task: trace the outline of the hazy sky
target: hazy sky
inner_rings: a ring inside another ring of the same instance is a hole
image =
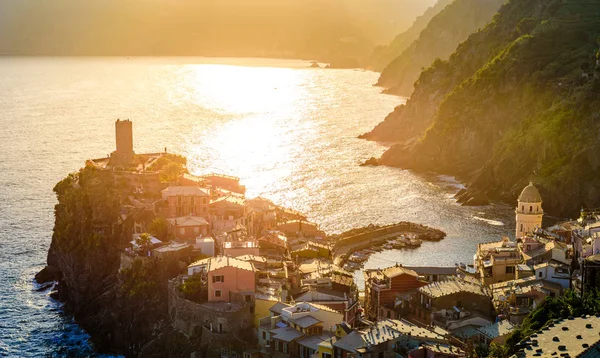
[[[118,53],[122,52],[141,53],[196,53],[258,49],[266,51],[296,51],[300,53],[316,53],[334,45],[341,39],[355,38],[364,47],[388,42],[394,35],[406,29],[434,0],[183,0],[1,0],[0,5],[0,52],[5,53]]]

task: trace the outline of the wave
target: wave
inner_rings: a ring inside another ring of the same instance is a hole
[[[486,222],[487,223],[494,226],[504,226],[505,224],[503,222],[495,220],[488,219],[476,216],[473,216],[474,219]]]

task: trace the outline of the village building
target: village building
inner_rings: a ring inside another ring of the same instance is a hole
[[[359,306],[358,297],[358,292],[355,291],[350,293],[330,289],[321,287],[315,287],[305,286],[301,291],[293,295],[292,297],[295,302],[308,302],[322,305],[339,312],[343,313],[343,321],[347,323],[350,327],[354,326],[358,311]]]
[[[489,285],[499,282],[513,280],[516,276],[516,267],[521,261],[518,249],[516,243],[511,241],[505,237],[501,241],[478,244],[477,251],[474,262],[474,266],[478,272],[479,278],[484,285]]]
[[[319,228],[317,224],[304,220],[291,220],[277,225],[276,230],[280,231],[287,235],[292,236],[310,237],[315,238],[321,238],[326,236]]]
[[[419,277],[430,283],[431,282],[435,282],[453,278],[457,274],[458,270],[457,266],[446,267],[428,266],[403,266],[404,268],[410,270],[415,271]]]
[[[583,275],[582,280],[582,287],[583,293],[587,292],[592,289],[596,289],[600,287],[600,254],[596,254],[588,257],[583,260],[583,264],[582,271]]]
[[[327,346],[324,342],[334,338],[335,328],[343,319],[341,314],[324,306],[311,303],[301,302],[292,305],[278,302],[270,310],[270,315],[261,319],[258,332],[261,351],[276,357],[308,358],[320,351],[327,351]]]
[[[519,248],[523,263],[530,265],[536,265],[552,261],[566,265],[571,265],[572,249],[565,243],[553,240],[549,241],[537,238],[538,244],[534,245],[531,241],[525,241],[519,244]]]
[[[276,226],[277,216],[277,206],[271,201],[264,198],[259,197],[252,199],[247,199],[246,202],[248,222],[247,226],[250,234],[258,236],[267,230],[271,230]]]
[[[450,345],[450,341],[443,333],[427,328],[421,328],[404,321],[389,319],[379,321],[368,327],[355,330],[344,336],[338,339],[333,343],[334,349],[334,357],[339,358],[362,357],[385,358],[395,358],[398,354],[406,356],[409,351],[413,351],[428,343],[434,346],[443,346],[462,357],[465,354],[458,348]]]
[[[213,231],[226,232],[234,229],[239,226],[245,226],[246,222],[246,216],[245,198],[241,195],[234,193],[211,200],[210,205],[210,216]]]
[[[213,238],[211,237],[197,237],[193,246],[195,251],[196,251],[203,255],[208,256],[215,256],[215,242]]]
[[[436,325],[452,331],[468,326],[483,326],[488,324],[493,316],[493,309],[491,293],[487,288],[481,285],[458,278],[451,280],[436,282],[418,288],[416,294],[412,295],[409,300],[402,301],[404,313],[409,310],[407,319],[425,325]]]
[[[477,328],[477,342],[482,345],[488,346],[492,343],[500,344],[501,345],[505,343],[506,339],[511,332],[515,329],[515,325],[513,325],[510,321],[506,320],[495,322],[485,326]]]
[[[515,210],[516,218],[516,231],[515,238],[518,239],[530,234],[534,233],[535,230],[542,227],[543,210],[542,207],[542,199],[537,188],[530,182],[529,185],[524,188],[518,198],[517,206]]]
[[[260,256],[260,249],[257,241],[253,240],[245,240],[243,241],[227,241],[223,243],[222,251],[223,255],[235,257],[247,255]]]
[[[377,319],[377,320],[389,318],[394,319],[400,317],[399,313],[396,310],[396,299],[398,295],[404,294],[410,292],[414,292],[414,290],[427,284],[415,271],[397,265],[384,269],[364,270],[365,286],[365,314],[368,319]]]
[[[195,186],[171,186],[161,191],[161,195],[166,204],[166,216],[170,218],[188,216],[198,216],[209,220],[209,210],[210,192],[206,189]]]
[[[158,247],[152,250],[152,256],[160,259],[167,260],[172,260],[187,261],[191,255],[192,251],[192,246],[186,243],[182,243],[172,242],[170,244]]]
[[[206,265],[205,272],[206,272],[208,284],[208,301],[223,301],[228,302],[241,300],[247,302],[252,301],[255,292],[256,286],[255,268],[251,263],[227,256],[219,256],[200,261]],[[190,271],[190,266],[197,265],[200,263],[195,263],[187,267]]]
[[[203,237],[209,235],[210,231],[210,225],[204,217],[198,216],[185,216],[181,217],[169,218],[166,220],[168,221],[171,234],[178,240],[193,243],[199,236]]]
[[[527,315],[543,302],[548,297],[557,297],[562,293],[563,289],[561,285],[556,283],[537,278],[534,275],[529,277],[495,284],[490,286],[493,298],[493,304],[497,314],[508,318],[512,324],[516,325],[521,324]]]
[[[326,245],[310,241],[290,247],[290,254],[292,258],[301,258],[305,259],[314,258],[332,259],[331,248],[327,245]]]
[[[246,188],[240,184],[240,178],[228,175],[212,173],[201,176],[201,177],[206,185],[214,189],[223,189],[227,191],[239,194],[245,194]]]

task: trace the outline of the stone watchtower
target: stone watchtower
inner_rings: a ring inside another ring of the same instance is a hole
[[[536,187],[530,182],[529,185],[524,188],[518,198],[518,204],[515,211],[516,215],[516,234],[515,238],[518,239],[523,237],[531,233],[537,228],[541,228],[542,226],[543,211],[542,206],[542,199]]]
[[[133,160],[134,155],[133,146],[133,139],[132,122],[129,120],[118,120],[115,123],[116,145],[116,150],[111,155],[111,159],[110,161],[112,166],[125,165],[130,164]]]

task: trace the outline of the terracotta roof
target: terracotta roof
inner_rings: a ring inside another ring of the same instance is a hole
[[[291,307],[291,305],[281,302],[277,302],[270,308],[268,309],[272,312],[280,315],[282,311],[282,309]]]
[[[309,315],[305,315],[307,316],[303,316],[296,318],[292,318],[289,320],[302,328],[307,328],[319,323],[323,321],[321,321]]]
[[[493,338],[501,337],[512,332],[515,327],[509,320],[502,321],[496,322],[486,326],[478,328],[477,331],[485,336],[490,339],[495,339]]]
[[[456,279],[434,282],[422,287],[418,288],[418,291],[427,296],[433,298],[437,298],[461,292],[467,292],[483,296],[491,297],[489,290],[483,286],[469,282],[456,278]]]
[[[304,334],[290,327],[285,327],[283,328],[279,328],[272,330],[271,329],[271,334],[273,337],[275,339],[287,342],[290,342],[298,338],[303,336]]]
[[[170,224],[179,227],[183,227],[204,226],[208,226],[209,224],[205,218],[197,216],[182,216],[184,217],[171,218],[167,219]]]
[[[233,195],[228,195],[212,200],[211,200],[210,204],[213,205],[222,203],[226,203],[233,204],[239,206],[244,206],[245,204],[245,200],[243,196]]]
[[[211,195],[208,190],[195,186],[171,186],[161,191],[162,197],[165,201],[168,197],[173,196],[205,196],[207,197]]]
[[[422,267],[406,266],[402,266],[409,270],[415,271],[419,275],[452,275],[456,274],[457,269],[455,266],[449,267]]]
[[[227,256],[220,256],[209,258],[207,273],[208,272],[218,270],[225,267],[234,267],[240,269],[254,272],[255,269],[252,263],[235,258]]]

